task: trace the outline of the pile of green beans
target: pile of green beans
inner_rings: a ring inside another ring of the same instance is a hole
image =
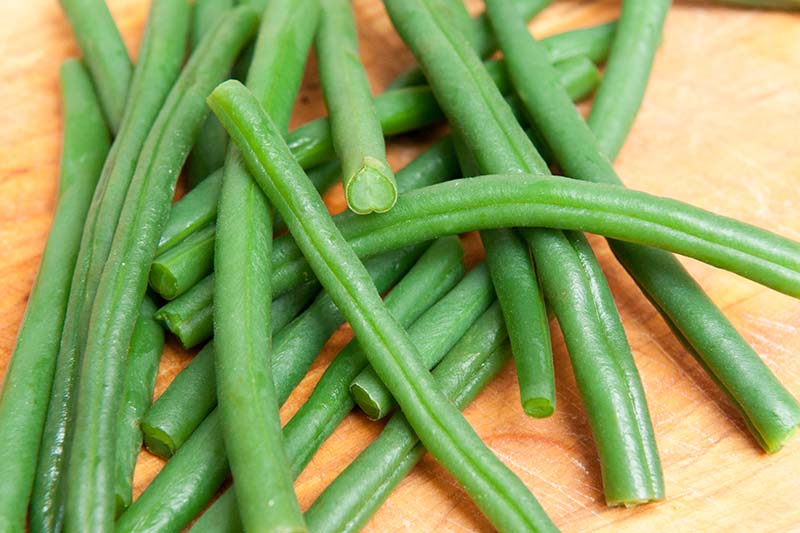
[[[557,409],[549,317],[560,328],[597,452],[606,505],[630,507],[664,499],[664,480],[647,400],[617,306],[585,232],[605,237],[613,253],[684,345],[741,413],[756,442],[768,453],[778,452],[800,427],[800,405],[671,253],[694,258],[791,296],[800,298],[800,243],[684,203],[625,188],[613,166],[642,104],[670,4],[669,0],[623,0],[619,20],[535,40],[527,25],[551,0],[485,0],[486,12],[471,18],[463,0],[381,0],[395,28],[418,62],[374,97],[360,56],[355,8],[346,0],[153,0],[135,64],[103,0],[59,0],[83,57],[61,67],[64,132],[55,214],[0,396],[0,531],[153,533],[191,531],[347,532],[360,530],[427,451],[449,472],[498,531],[556,531],[555,525],[525,483],[487,447],[460,412],[513,359],[523,413],[544,419]],[[293,483],[348,415],[388,420],[378,438],[334,479],[303,514]],[[335,333],[347,322],[355,335],[335,356],[297,412],[281,427],[281,409]],[[312,46],[328,116],[288,129]],[[438,140],[395,174],[387,156],[387,139],[436,125]],[[186,348],[204,345],[154,402],[153,398],[168,331]],[[134,501],[134,473],[143,446],[167,463]],[[332,217],[321,199],[340,179],[347,210]],[[459,234],[478,231],[486,257],[466,257]],[[721,0],[752,7],[796,10],[797,0]],[[598,90],[585,120],[574,104]],[[173,204],[180,175],[187,179],[187,193]]]

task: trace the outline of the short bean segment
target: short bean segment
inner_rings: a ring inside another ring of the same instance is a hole
[[[674,258],[663,252],[611,241],[612,250],[671,325],[692,348],[695,355],[741,410],[758,440],[767,451],[777,451],[794,431],[800,421],[800,407],[790,393],[783,388],[772,373]],[[557,86],[557,75],[549,65],[541,45],[531,38],[524,27],[513,20],[514,16],[503,3],[491,1],[488,5],[492,20],[497,23],[496,32],[503,48],[510,74],[530,116],[537,125],[563,171],[573,178],[618,185],[622,183],[589,127],[575,110],[568,98]],[[758,395],[748,394],[753,390],[760,390]]]
[[[116,516],[131,504],[134,468],[142,445],[143,435],[141,427],[142,417],[150,406],[164,343],[164,331],[153,316],[157,308],[151,298],[146,296],[142,304],[139,317],[136,323],[131,340],[122,403],[120,411],[117,430],[115,488]]]
[[[271,529],[282,531],[306,531],[287,465],[281,438],[278,389],[283,383],[272,378],[274,357],[269,331],[271,287],[272,212],[267,200],[246,169],[236,147],[231,146],[227,153],[219,201],[214,256],[214,312],[215,366],[218,406],[226,449],[237,488],[239,509],[246,528],[255,531],[267,524]],[[247,84],[274,118],[282,131],[286,132],[317,23],[320,8],[318,0],[272,0],[266,4],[247,77]]]
[[[39,459],[30,509],[30,524],[33,531],[47,531],[59,529],[63,515],[63,488],[67,449],[71,434],[79,361],[86,341],[90,315],[100,276],[106,262],[125,198],[144,142],[170,90],[179,74],[184,59],[189,10],[184,0],[157,0],[151,5],[122,122],[102,170],[84,226],[79,253],[75,264],[45,425],[40,446]]]
[[[175,378],[170,385],[147,412],[142,421],[145,444],[150,452],[168,459],[186,440],[216,404],[216,395],[213,350],[213,343],[209,343],[200,352]],[[270,327],[272,332],[279,331],[295,318],[315,296],[320,289],[317,283],[308,283],[272,302]]]
[[[368,79],[359,58],[356,26],[351,4],[348,0],[320,0],[321,8],[320,22],[316,37],[316,51],[318,58],[320,80],[326,105],[329,113],[332,136],[337,155],[342,164],[345,198],[351,210],[360,214],[388,211],[395,203],[397,196],[397,187],[394,174],[386,158],[385,143],[379,119],[374,106]]]
[[[365,349],[370,363],[387,386],[416,431],[433,455],[456,476],[498,528],[554,530],[553,524],[523,483],[489,451],[460,413],[440,392],[427,370],[418,362],[420,357],[408,335],[386,309],[362,265],[332,221],[323,203],[292,155],[281,135],[247,89],[235,80],[219,85],[209,98],[209,104],[239,148],[249,168],[272,202],[281,213],[298,245],[306,256],[320,282],[347,319]]]
[[[306,512],[305,517],[311,530],[320,533],[358,532],[416,463],[422,458],[426,451],[402,413],[396,413],[376,440],[364,451],[327,487]],[[510,357],[510,346],[504,341],[507,337],[499,304],[494,303],[471,328],[468,342],[466,337],[439,363],[432,373],[442,391],[458,408],[463,409],[502,369]],[[484,343],[479,332],[500,343]]]
[[[489,21],[485,14],[481,14],[472,20],[472,27],[470,32],[473,46],[477,54],[484,58],[491,56],[498,48]],[[426,84],[425,76],[419,66],[415,66],[395,78],[388,86],[389,90]],[[527,22],[549,5],[550,0],[511,0]]]
[[[215,409],[176,453],[134,504],[122,515],[116,529],[123,532],[179,531],[207,504],[228,474],[228,464],[219,427],[218,413]],[[448,238],[432,245],[391,292],[388,301],[399,320],[408,325],[431,306],[456,282],[463,272],[460,262],[463,252],[455,238]],[[309,458],[324,440],[324,436],[313,442],[302,440],[299,448],[287,448],[293,475],[299,473],[297,454]],[[328,405],[329,396],[317,403],[319,409],[313,413],[327,419],[338,404]],[[350,406],[341,416],[351,409],[353,404],[347,392],[347,387],[354,374],[349,379],[339,378],[342,397]],[[284,376],[276,371],[275,382],[285,382]],[[232,490],[228,492],[229,499],[236,505]],[[356,374],[363,367],[363,363],[355,369]],[[356,342],[347,351],[356,350]],[[172,504],[164,506],[166,500]],[[335,424],[327,431],[333,431]],[[238,510],[233,516],[239,517]],[[348,358],[357,357],[356,353]]]
[[[182,444],[217,403],[216,388],[212,385],[215,379],[214,358],[205,352],[213,350],[209,344],[176,378],[146,417],[144,427],[148,443],[156,454],[168,457]],[[273,324],[272,343],[272,372],[282,377],[275,385],[278,402],[282,403],[300,381],[325,343],[344,321],[341,314],[327,295],[323,292],[318,295],[313,304],[294,320],[281,320],[279,303],[294,293],[293,291],[274,301],[272,309],[281,325]],[[421,244],[369,259],[365,263],[379,292],[386,291],[400,279],[427,246]]]
[[[159,295],[168,300],[173,300],[194,286],[201,280],[213,269],[214,257],[214,246],[216,235],[216,224],[210,224],[186,237],[179,245],[157,256],[151,265],[149,276],[149,284]]]
[[[162,228],[170,209],[178,176],[194,138],[208,111],[203,99],[213,85],[223,79],[241,49],[253,35],[259,16],[249,8],[239,8],[231,11],[204,40],[192,56],[166,100],[145,142],[121,212],[106,264],[98,282],[97,296],[92,307],[89,332],[81,364],[73,439],[70,451],[66,496],[65,528],[75,531],[92,531],[110,529],[114,516],[114,494],[115,424],[120,402],[127,352],[140,305],[147,286],[147,276]]]
[[[0,396],[0,440],[4,443],[0,449],[0,530],[23,531],[36,469],[36,461],[43,430],[70,290],[70,284],[79,249],[83,225],[90,207],[92,195],[109,148],[110,140],[102,109],[88,73],[78,60],[67,60],[60,69],[64,128],[59,184],[54,218],[7,371]]]
[[[589,61],[583,58],[574,58],[561,62],[557,66],[561,75],[560,79],[571,96],[577,100],[585,96],[596,86],[599,79],[599,74],[596,67]],[[282,250],[292,251],[289,257],[296,259],[302,259],[298,250],[291,242],[291,236],[284,236],[276,239],[275,244],[279,251],[273,253],[273,291],[281,292],[301,281],[299,277],[285,278],[282,267],[286,258],[278,259],[274,256]],[[180,258],[180,261],[174,261],[171,265],[163,264],[162,276],[166,279],[174,279],[173,285],[189,286],[189,283],[180,280],[177,276],[178,271],[194,272],[194,266],[202,257],[211,252],[212,243],[206,243],[206,250],[195,250],[191,253],[174,254],[173,258]],[[508,90],[509,82],[505,77],[503,65],[495,63],[489,63],[491,76]],[[321,191],[325,179],[319,175],[326,173],[324,165],[309,172],[309,177]],[[406,178],[398,174],[397,181],[399,194],[414,187],[403,184]],[[426,87],[427,97],[435,106],[435,101],[429,91]],[[302,274],[308,277],[313,276],[309,271]],[[336,219],[340,220],[346,214],[339,214]],[[295,270],[293,275],[299,276],[299,271]],[[276,229],[278,223],[276,217]]]
[[[595,97],[588,121],[592,130],[603,133],[598,139],[599,150],[611,160],[615,159],[627,136],[642,102],[656,50],[660,42],[665,18],[670,5],[670,0],[653,0],[649,1],[625,0],[622,4],[622,10],[602,81]]]
[[[133,74],[133,67],[123,40],[104,0],[60,0],[61,6],[72,28],[76,40],[93,79],[109,125],[115,134],[120,130]]]
[[[414,341],[422,358],[419,362],[428,369],[433,368],[447,352],[451,346],[443,350],[433,350],[429,345],[422,346],[417,339],[434,338],[444,330],[444,325],[452,322],[452,316],[457,312],[463,319],[452,325],[458,333],[447,335],[458,339],[463,335],[471,323],[486,310],[495,298],[494,290],[487,266],[482,264],[476,267],[434,307],[440,314],[428,313],[409,330],[409,334]],[[373,420],[383,419],[396,405],[394,398],[372,368],[370,367],[363,370],[351,383],[350,392],[361,409]]]

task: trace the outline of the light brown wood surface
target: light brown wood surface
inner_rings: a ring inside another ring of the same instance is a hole
[[[514,372],[511,364],[465,412],[485,441],[531,488],[557,525],[566,531],[643,531],[800,530],[800,439],[794,439],[779,455],[762,454],[731,404],[678,342],[599,239],[592,239],[617,301],[644,382],[664,468],[668,499],[661,503],[631,510],[606,508],[603,501],[596,453],[558,329],[552,325],[559,396],[556,415],[546,420],[527,419],[521,412]],[[643,108],[616,166],[629,187],[681,199],[800,240],[800,16],[678,2],[670,13]],[[4,375],[52,218],[57,180],[61,125],[57,70],[62,60],[78,53],[55,0],[5,0],[0,3],[0,309],[0,376]],[[800,302],[711,267],[687,259],[687,267],[792,393],[800,397]],[[370,522],[369,531],[487,531],[490,526],[446,472],[427,456]],[[393,31],[379,0],[356,0],[362,55],[376,93],[414,60]],[[304,509],[381,429],[356,413],[347,418],[295,483]],[[531,27],[538,36],[611,19],[618,13],[618,2],[557,0]],[[142,0],[112,0],[111,8],[134,58],[149,2]],[[301,406],[333,355],[352,335],[344,326],[281,411],[284,422]],[[293,120],[294,126],[325,113],[312,59]],[[170,340],[160,371],[156,393],[160,394],[190,356]],[[390,154],[396,169],[409,160],[431,135],[406,136],[391,143]],[[163,462],[143,451],[135,474],[137,496],[158,471]],[[473,260],[481,253],[477,239],[465,240]],[[338,190],[328,197],[334,210],[342,207]],[[472,11],[481,9],[479,1],[470,1]]]

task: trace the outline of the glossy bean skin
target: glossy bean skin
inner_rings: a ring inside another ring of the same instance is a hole
[[[68,301],[72,276],[80,245],[80,239],[95,187],[110,145],[110,140],[102,109],[89,75],[84,66],[77,60],[67,60],[60,69],[64,129],[58,192],[53,223],[28,301],[26,312],[19,330],[0,396],[0,437],[4,443],[0,450],[0,530],[23,530],[36,469],[36,464]]]
[[[93,78],[108,123],[114,135],[120,130],[134,69],[119,31],[104,0],[60,0],[60,4],[72,28],[74,36],[82,53],[87,67]]]
[[[426,452],[415,433],[401,413],[396,413],[376,440],[363,452],[327,487],[306,512],[306,520],[313,531],[323,533],[359,531]],[[458,408],[463,409],[504,367],[510,356],[510,348],[507,342],[497,346],[495,342],[485,343],[480,335],[473,335],[468,342],[461,341],[432,372],[442,390]],[[479,330],[493,340],[507,339],[499,304],[494,304],[475,324],[471,330]]]
[[[209,33],[190,59],[168,96],[145,142],[123,206],[105,266],[99,280],[96,298],[92,307],[89,332],[81,364],[74,429],[68,464],[65,515],[65,528],[77,531],[102,531],[111,528],[114,517],[114,464],[115,450],[114,427],[121,396],[127,350],[147,283],[147,276],[162,228],[167,219],[179,173],[196,134],[208,111],[203,99],[212,86],[225,76],[240,50],[251,38],[258,21],[258,15],[248,7],[232,11]]]
[[[150,297],[146,296],[142,303],[139,317],[134,328],[130,346],[122,402],[119,414],[117,430],[115,488],[116,516],[131,504],[134,470],[138,456],[142,446],[143,436],[141,425],[142,418],[151,404],[156,378],[164,344],[164,332],[160,325],[153,317],[156,310],[155,304]]]
[[[42,441],[31,504],[30,527],[33,532],[58,530],[63,519],[63,476],[74,408],[79,361],[86,342],[92,305],[96,295],[99,279],[106,262],[125,198],[144,142],[169,92],[178,76],[184,59],[189,10],[185,0],[158,0],[150,8],[122,122],[104,164],[84,226],[79,253],[72,278],[69,300],[62,334]]]
[[[598,144],[601,152],[611,160],[615,159],[625,140],[641,105],[649,77],[656,50],[661,41],[662,30],[667,12],[671,4],[670,0],[655,0],[649,1],[627,0],[622,3],[622,10],[602,81],[596,95],[588,120],[591,129],[603,133],[598,138]]]
[[[350,209],[359,214],[388,211],[394,204],[398,193],[394,174],[387,160],[384,137],[364,67],[359,58],[357,33],[353,8],[348,0],[320,0],[321,12],[315,43],[321,85],[329,117],[332,137],[337,156],[342,165],[345,198]]]
[[[215,409],[176,453],[134,504],[122,516],[116,528],[120,531],[179,531],[206,505],[229,473],[217,411]],[[442,245],[427,252],[394,289],[400,289],[392,299],[395,312],[411,321],[447,289],[449,283],[453,283],[451,271],[463,252],[459,251],[455,261],[451,252],[444,254],[436,252]],[[314,453],[310,442],[302,441],[300,447],[286,449],[293,463],[297,460],[294,455]],[[275,368],[275,382],[286,383],[285,377]],[[237,504],[232,492],[228,492],[230,502]],[[343,387],[346,396],[349,380],[345,380]],[[170,505],[163,505],[164,501],[169,501]],[[295,474],[299,471],[292,467]]]
[[[217,406],[232,474],[237,486],[239,508],[245,527],[254,532],[268,525],[275,530],[289,532],[306,530],[289,471],[281,439],[279,383],[274,380],[272,362],[277,354],[272,350],[269,324],[272,295],[271,280],[272,212],[265,197],[244,166],[236,147],[230,145],[226,157],[218,206],[217,231],[214,242],[214,329]],[[301,81],[320,11],[319,0],[270,0],[263,12],[246,83],[284,131],[288,130],[289,120]]]
[[[692,352],[743,413],[758,442],[770,453],[778,450],[794,431],[800,421],[800,406],[698,286],[676,259],[661,251],[634,246],[617,241],[609,241],[610,246],[623,265],[681,338],[692,347]],[[527,30],[509,19],[512,15],[502,3],[490,2],[490,13],[495,13],[498,24],[498,35],[504,48],[511,79],[518,88],[530,116],[536,123],[562,170],[573,178],[603,183],[623,185],[608,158],[602,154],[600,140],[615,131],[597,131],[598,138],[575,110],[567,96],[556,85],[557,75],[548,64],[543,47],[528,35]]]
[[[249,91],[235,80],[220,85],[208,99],[210,106],[242,152],[249,169],[283,218],[321,283],[347,319],[366,352],[370,363],[392,394],[427,448],[467,489],[490,519],[500,528],[525,528],[551,530],[556,528],[522,482],[489,451],[456,408],[442,395],[427,370],[418,362],[419,356],[408,335],[386,309],[359,260],[331,219],[323,203],[292,155],[280,134]],[[249,138],[258,144],[260,154],[256,156]],[[376,216],[392,215],[394,209]],[[245,134],[243,128],[254,128]]]

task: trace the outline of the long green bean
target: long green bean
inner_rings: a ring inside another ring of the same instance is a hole
[[[315,46],[318,59],[320,80],[329,117],[333,141],[337,155],[342,164],[345,198],[350,209],[359,214],[388,211],[395,203],[397,196],[397,188],[394,174],[386,158],[385,143],[379,119],[374,106],[368,79],[359,58],[357,34],[352,5],[346,0],[319,0],[322,8]]]
[[[429,450],[467,489],[495,525],[501,528],[552,530],[554,526],[525,485],[490,452],[457,410],[439,391],[430,375],[418,361],[420,357],[407,334],[386,309],[362,265],[332,221],[323,203],[292,155],[280,134],[249,91],[235,80],[220,85],[208,99],[209,104],[240,149],[248,167],[271,201],[282,214],[293,236],[311,264],[320,282],[348,320],[365,350],[370,363],[384,382]],[[264,143],[259,149],[264,158],[256,156],[247,139],[257,138]],[[246,136],[242,134],[244,127],[255,129]],[[257,121],[244,126],[243,120]],[[390,215],[393,210],[379,216]]]
[[[401,413],[396,413],[378,437],[327,487],[306,512],[305,516],[311,530],[318,533],[359,531],[370,517],[411,469],[422,457],[426,451],[411,427]],[[476,343],[471,346],[461,341],[431,373],[443,391],[459,409],[463,409],[505,365],[509,358],[510,352],[508,344],[502,342],[506,336],[499,304],[495,304],[473,325],[501,343],[486,344],[478,335],[471,338]]]
[[[60,4],[72,28],[74,36],[82,53],[87,67],[92,76],[109,125],[115,134],[120,130],[133,74],[133,67],[123,40],[104,0],[60,0]]]
[[[777,451],[794,431],[800,421],[800,407],[786,390],[676,260],[666,253],[611,241],[610,245],[622,263],[668,321],[693,349],[694,354],[740,409],[757,439],[767,451]],[[491,2],[490,13],[497,11],[497,33],[504,49],[512,80],[518,88],[529,112],[546,139],[561,167],[571,177],[591,181],[622,185],[621,181],[607,158],[601,154],[599,145],[591,130],[575,110],[568,98],[555,86],[557,74],[551,69],[540,46],[511,17],[502,5]],[[754,390],[760,390],[759,395],[750,394]]]
[[[91,314],[91,324],[81,365],[73,439],[70,451],[67,482],[65,523],[67,528],[76,531],[106,530],[113,524],[113,498],[115,444],[114,424],[118,410],[127,352],[138,309],[146,289],[148,272],[163,225],[166,221],[178,176],[194,138],[207,113],[203,99],[213,85],[225,76],[240,50],[251,37],[259,16],[250,8],[237,8],[224,17],[193,54],[169,95],[146,140],[127,194],[105,267],[99,281],[97,293]]]
[[[142,495],[120,519],[117,531],[159,531],[180,531],[208,502],[227,474],[228,465],[218,424],[218,413],[213,411],[177,452]],[[432,245],[392,292],[396,294],[390,300],[399,319],[410,322],[436,301],[455,281],[460,275],[458,263],[463,252],[452,239],[444,239],[445,243]],[[275,382],[283,383],[287,379],[275,369]],[[347,392],[348,379],[343,386],[343,394],[349,399]],[[309,443],[305,443],[301,453],[314,453],[307,450]],[[198,464],[201,472],[195,475]],[[292,470],[296,475],[298,471],[293,465]],[[164,501],[169,501],[171,505],[163,505]]]
[[[47,412],[47,406],[70,289],[73,269],[77,258],[84,221],[88,212],[93,192],[109,147],[109,134],[98,99],[88,73],[79,61],[67,60],[60,71],[64,129],[59,184],[54,219],[15,345],[0,395],[0,440],[4,443],[0,451],[0,530],[24,530],[27,505],[32,490],[38,451]]]
[[[664,488],[660,462],[644,393],[624,330],[603,274],[589,245],[581,233],[566,233],[566,239],[552,239],[549,235],[553,261],[539,262],[537,266],[545,291],[554,310],[566,340],[573,369],[597,445],[606,500],[609,505],[637,505],[664,498]],[[486,9],[501,48],[508,53],[507,65],[526,109],[530,109],[532,94],[526,90],[532,80],[523,58],[534,52],[516,45],[520,43],[534,43],[525,26],[515,21],[518,15],[501,2],[489,0]],[[571,102],[565,112],[578,115]],[[555,77],[551,76],[548,83],[557,84]],[[546,90],[560,90],[557,85]],[[576,257],[577,262],[563,259]]]
[[[473,305],[462,306],[460,299],[444,296],[464,275],[464,267],[458,262],[463,252],[457,237],[438,240],[409,274],[386,298],[386,305],[403,326],[410,324],[409,334],[422,353],[434,352],[436,358],[443,357],[471,325],[480,314]],[[309,399],[284,427],[283,434],[292,473],[296,476],[304,469],[313,455],[356,404],[348,392],[349,384],[369,362],[356,338],[340,352],[326,371]],[[205,513],[193,531],[209,531],[212,523],[227,522],[235,525],[240,522],[235,509],[230,509],[226,502],[232,498],[233,491],[228,492]],[[491,285],[484,267],[483,283]],[[420,292],[427,285],[428,293]],[[423,309],[435,302],[428,310]]]
[[[432,350],[430,345],[421,346],[417,339],[429,339],[441,334],[445,324],[451,321],[456,309],[462,318],[455,323],[451,323],[458,333],[448,333],[448,337],[456,340],[463,336],[469,327],[491,304],[495,297],[494,290],[488,268],[484,263],[475,268],[434,307],[441,311],[441,315],[432,314],[432,309],[408,331],[421,356],[420,363],[427,369],[433,368],[447,353],[452,345],[440,350]],[[383,419],[396,405],[393,397],[372,368],[368,367],[352,380],[349,391],[361,409],[373,420]]]
[[[197,358],[184,369],[159,400],[146,418],[144,427],[148,443],[158,455],[169,456],[180,446],[217,403],[216,387],[207,385],[215,380],[213,357],[205,355]],[[325,343],[344,321],[339,311],[327,295],[323,292],[318,295],[313,304],[298,317],[280,328],[273,326],[272,343],[272,372],[282,378],[276,381],[275,386],[278,402],[282,403],[305,374]],[[383,293],[398,281],[425,249],[425,245],[419,245],[369,259],[365,263],[378,290]],[[286,299],[293,291],[273,302],[273,312],[281,300]]]
[[[253,532],[264,528],[286,532],[306,530],[288,469],[282,443],[278,409],[281,403],[276,390],[281,384],[273,379],[272,363],[276,354],[270,345],[270,333],[263,325],[270,320],[269,303],[272,298],[270,260],[272,244],[272,212],[265,197],[248,173],[236,148],[231,146],[226,157],[217,221],[218,235],[215,241],[214,260],[215,276],[214,299],[215,370],[218,405],[227,455],[237,488],[239,509],[245,526]],[[283,130],[287,129],[320,12],[319,0],[270,0],[265,8],[246,82]]]
[[[33,532],[58,530],[63,516],[63,474],[66,467],[66,457],[74,412],[76,382],[80,359],[86,340],[91,310],[100,276],[107,259],[124,200],[144,142],[179,72],[184,59],[189,10],[184,0],[157,0],[150,9],[122,123],[104,165],[85,224],[71,285],[70,294],[42,440],[30,510],[30,527]]]
[[[497,45],[488,20],[484,13],[472,19],[472,27],[470,32],[473,46],[477,54],[484,58],[488,57],[497,50]],[[419,67],[415,66],[395,78],[386,89],[395,89],[426,84],[424,74]],[[549,5],[550,0],[512,0],[518,11],[522,14],[527,22]]]
[[[221,125],[216,118],[210,115],[206,120],[198,134],[195,144],[187,159],[185,170],[189,187],[192,189],[224,164],[225,154],[227,150],[227,135]],[[202,38],[226,12],[234,6],[234,0],[197,0],[193,6],[190,39],[190,45],[193,50],[198,46]]]
[[[583,97],[595,87],[599,79],[599,75],[595,66],[585,59],[575,58],[558,64],[562,82],[570,94],[577,99]],[[195,249],[189,253],[176,254],[172,257],[179,257],[181,261],[175,261],[170,265],[162,265],[161,277],[169,280],[169,286],[187,286],[191,283],[178,278],[178,272],[194,272],[195,265],[202,262],[202,257],[211,253],[212,243],[206,241],[204,250]],[[494,79],[507,87],[507,78],[504,82],[503,66],[494,63],[489,64],[494,66],[490,69]],[[399,173],[397,177],[398,191],[401,193],[410,188],[402,183]],[[273,289],[275,291],[283,291],[281,279],[275,279]],[[314,170],[309,172],[309,177],[317,184],[318,171]],[[289,238],[285,237],[276,240],[275,246],[284,246]],[[435,106],[435,100],[429,92],[428,95],[431,103]],[[294,247],[295,257],[299,257],[299,253]],[[273,270],[277,266],[273,260]],[[318,167],[320,173],[324,167]],[[408,124],[401,119],[402,124]],[[422,90],[420,87],[413,90]],[[197,212],[203,212],[200,208]],[[187,248],[192,247],[187,244]]]
[[[671,2],[667,0],[640,1],[636,0],[627,0],[622,2],[622,10],[602,81],[595,97],[588,121],[592,131],[603,132],[597,141],[601,152],[611,159],[615,159],[627,136],[642,102],[656,50],[660,42],[664,21]]]
[[[117,432],[115,488],[116,515],[120,514],[132,502],[132,484],[135,465],[142,446],[143,435],[141,427],[142,417],[150,406],[164,343],[164,331],[153,317],[156,307],[151,298],[145,296],[131,340],[122,403],[119,415]]]

